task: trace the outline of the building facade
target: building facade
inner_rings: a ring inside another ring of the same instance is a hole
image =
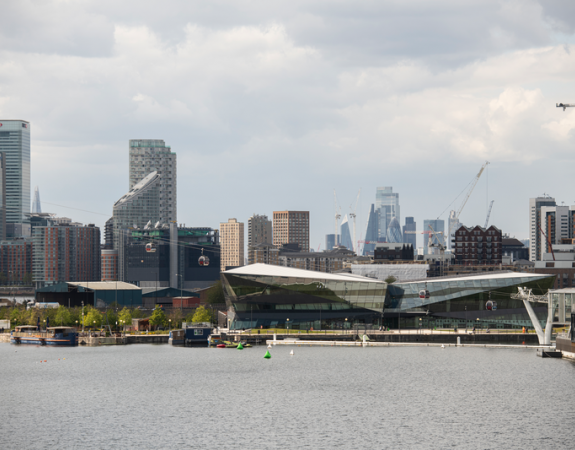
[[[177,155],[171,151],[170,147],[165,145],[164,140],[139,139],[129,140],[129,188],[132,189],[146,177],[155,171],[160,177],[159,186],[160,216],[158,220],[162,223],[169,223],[177,221]]]
[[[344,264],[356,256],[354,252],[344,247],[339,247],[330,251],[318,252],[302,252],[284,251],[280,250],[278,257],[278,264],[281,266],[327,273],[334,273],[344,268]]]
[[[64,281],[101,281],[101,273],[100,228],[91,225],[86,226],[38,226],[34,228],[33,239],[33,276],[36,287],[41,287]]]
[[[32,282],[32,274],[33,270],[32,265],[33,243],[30,238],[20,238],[12,240],[0,242],[0,274],[5,284],[19,284],[21,283],[28,284]]]
[[[101,254],[101,281],[118,281],[118,250],[110,249],[102,249]]]
[[[272,223],[266,215],[259,215],[253,214],[248,220],[248,264],[253,264],[255,261],[255,257],[252,251],[250,250],[259,244],[272,244],[273,240],[272,229]]]
[[[418,281],[388,284],[374,279],[350,274],[331,274],[291,268],[256,264],[223,272],[222,279],[231,327],[235,329],[261,326],[279,328],[313,329],[374,328],[382,326],[396,329],[443,328],[472,328],[519,329],[532,324],[522,300],[514,298],[519,286],[534,290],[532,294],[539,295],[547,293],[555,277],[542,274],[499,272],[475,276],[447,277]],[[544,324],[547,314],[547,304],[532,307],[540,322]]]
[[[351,237],[350,226],[347,214],[343,218],[341,225],[341,245],[352,251],[354,250],[354,244]]]
[[[529,198],[529,238],[530,242],[529,249],[529,261],[535,261],[540,260],[543,252],[542,249],[542,244],[545,244],[546,239],[541,232],[541,207],[552,207],[556,206],[555,199],[549,196],[543,196],[545,197]]]
[[[187,227],[179,226],[175,223],[156,228],[129,230],[128,234],[119,249],[119,280],[145,288],[201,289],[211,286],[219,279],[220,269],[220,251],[218,230],[207,227]]]
[[[261,243],[254,246],[249,246],[249,251],[252,256],[252,264],[262,263],[263,264],[278,265],[279,263],[278,257],[280,250],[272,244],[265,243]]]
[[[388,225],[387,230],[387,237],[386,241],[389,243],[402,243],[403,241],[401,229],[399,222],[397,218],[393,217]]]
[[[38,186],[36,186],[34,191],[34,195],[31,212],[34,213],[42,213],[41,203],[40,199],[40,195]]]
[[[492,225],[486,229],[482,227],[478,226],[471,228],[461,226],[455,232],[455,245],[454,249],[455,257],[455,264],[475,266],[484,265],[498,265],[502,263],[502,235],[501,230]]]
[[[377,245],[374,251],[374,262],[385,261],[414,261],[414,248],[410,244],[398,243],[384,243],[382,244],[377,244]]]
[[[220,238],[221,254],[220,258],[222,271],[226,270],[226,267],[238,267],[244,265],[244,223],[239,222],[234,218],[230,218],[227,223],[220,223]]]
[[[0,153],[5,153],[6,163],[6,201],[5,205],[6,211],[6,222],[9,224],[19,224],[28,223],[27,216],[30,212],[31,189],[30,184],[30,122],[19,120],[0,120]],[[13,233],[21,230],[17,227],[8,227]],[[19,237],[9,235],[6,237]]]
[[[279,248],[284,244],[298,243],[302,251],[309,251],[310,247],[310,238],[309,234],[310,224],[309,211],[273,211],[273,244]]]
[[[400,221],[400,216],[399,193],[393,193],[393,188],[389,186],[385,187],[377,187],[376,192],[376,199],[375,208],[378,213],[378,235],[379,241],[386,241],[387,237],[387,228],[393,217]]]
[[[119,249],[119,240],[126,232],[125,230],[132,228],[144,228],[150,221],[152,225],[160,221],[160,199],[159,195],[160,181],[160,175],[156,172],[152,172],[131,188],[131,190],[117,201],[113,207],[113,219],[114,249]]]
[[[337,238],[337,243],[336,242],[335,235],[333,234],[327,234],[325,238],[326,239],[325,246],[325,250],[328,251],[332,250],[336,245],[338,246],[341,245],[340,236],[338,233]]]
[[[379,216],[378,212],[375,207],[372,203],[369,215],[368,220],[363,248],[363,256],[372,256],[374,251],[375,245],[379,242],[385,242],[379,239]]]
[[[405,217],[405,224],[403,227],[403,242],[411,245],[415,250],[417,247],[417,240],[416,227],[416,223],[413,217]]]
[[[539,231],[539,252],[536,256],[538,260],[543,260],[543,255],[547,253],[551,253],[551,247],[561,243],[564,240],[575,238],[574,228],[575,220],[575,206],[557,206],[540,206],[539,213],[539,225],[541,228]]]

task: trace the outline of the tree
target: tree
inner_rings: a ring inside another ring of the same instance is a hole
[[[158,327],[161,326],[166,326],[168,322],[167,318],[163,309],[158,305],[157,304],[149,320],[150,325]]]
[[[208,311],[205,307],[201,306],[196,309],[196,310],[193,316],[192,321],[193,323],[206,322],[211,322],[211,316],[210,311]]]
[[[23,275],[23,279],[22,280],[24,285],[32,285],[33,281],[33,277],[32,273],[27,273]]]
[[[168,316],[169,319],[171,319],[171,324],[173,328],[178,328],[181,326],[182,318],[182,314],[181,310],[177,308],[173,308],[170,312]]]
[[[391,275],[387,277],[384,281],[389,284],[390,284],[394,283],[397,279],[393,276],[391,276]]]
[[[86,315],[85,313],[84,320],[84,326],[90,327],[91,326],[100,327],[102,323],[102,315],[99,310],[95,309],[95,308],[88,306],[88,311]]]
[[[131,326],[132,320],[132,314],[130,310],[126,307],[125,307],[119,312],[118,317],[118,321],[123,325]]]
[[[208,293],[207,300],[207,302],[212,304],[215,303],[223,303],[225,302],[225,298],[222,284],[220,280],[218,280],[210,289]]]
[[[60,324],[61,326],[64,325],[69,325],[71,321],[71,314],[69,310],[65,306],[61,305],[60,305],[57,310],[55,318],[56,323]]]

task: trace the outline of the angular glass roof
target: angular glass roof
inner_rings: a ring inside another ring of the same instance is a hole
[[[339,273],[335,274],[322,272],[299,269],[280,266],[257,263],[232,269],[222,272],[223,274],[238,275],[267,276],[282,277],[290,277],[314,279],[318,279],[349,282],[356,281],[381,284],[385,285],[385,282],[362,276],[344,273]]]

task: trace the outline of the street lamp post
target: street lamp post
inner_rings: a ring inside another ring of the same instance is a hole
[[[287,334],[289,334],[289,320],[291,319],[287,318],[286,320],[287,322],[287,326],[286,324],[287,330]]]
[[[345,329],[344,333],[347,334],[347,324],[348,318],[345,318]]]
[[[171,332],[171,319],[169,319],[169,328]]]
[[[182,315],[183,315],[183,300],[182,295],[183,285],[183,281],[182,274],[177,274],[175,275],[180,277],[180,303]]]
[[[420,316],[419,321],[419,325],[420,333],[418,334],[422,334],[422,319]]]
[[[43,320],[44,324],[44,330],[47,331],[46,328],[46,319]]]

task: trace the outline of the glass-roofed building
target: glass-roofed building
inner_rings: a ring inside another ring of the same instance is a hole
[[[402,328],[434,327],[441,328],[467,327],[496,328],[519,328],[532,325],[522,300],[511,298],[519,286],[532,289],[535,295],[545,294],[554,283],[555,276],[528,273],[500,272],[472,276],[432,278],[414,282],[389,284],[375,279],[344,273],[333,274],[262,264],[254,264],[222,272],[221,277],[232,328],[267,327],[306,329],[333,329],[350,328],[356,326]],[[541,322],[546,321],[547,305],[542,303],[533,307]]]

